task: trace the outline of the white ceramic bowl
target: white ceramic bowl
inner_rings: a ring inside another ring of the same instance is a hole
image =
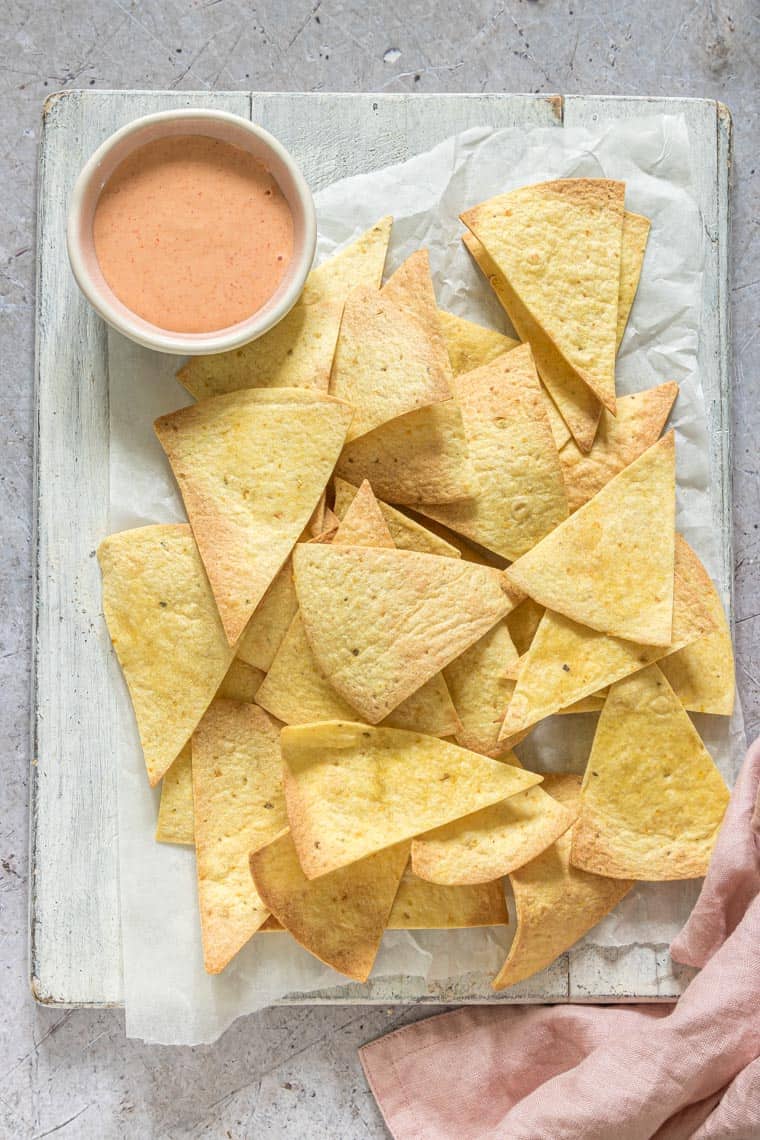
[[[314,256],[316,241],[316,219],[312,196],[300,170],[285,148],[271,134],[249,121],[233,114],[208,110],[183,109],[158,113],[139,118],[110,136],[91,157],[79,175],[72,194],[67,223],[67,247],[72,270],[82,292],[100,316],[121,333],[149,349],[180,355],[210,354],[234,349],[264,334],[288,313],[301,293]],[[275,179],[287,201],[293,217],[293,256],[276,291],[260,309],[244,320],[224,329],[195,334],[166,331],[137,315],[119,300],[105,280],[96,257],[93,238],[93,220],[99,195],[117,166],[135,149],[161,137],[195,134],[213,137],[238,146],[262,161]]]

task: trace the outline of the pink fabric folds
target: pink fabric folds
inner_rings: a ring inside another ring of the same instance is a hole
[[[760,1140],[760,740],[745,759],[697,906],[670,950],[676,960],[703,968],[676,1006],[504,1006],[461,1009],[403,1028],[361,1049],[360,1056],[370,1086],[395,1140],[682,1140]]]

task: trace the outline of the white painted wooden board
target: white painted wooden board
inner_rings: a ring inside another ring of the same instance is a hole
[[[216,106],[257,120],[291,148],[315,191],[343,176],[401,161],[458,131],[474,125],[555,127],[626,118],[645,111],[683,113],[691,136],[703,221],[709,236],[699,362],[709,416],[716,530],[722,537],[722,588],[730,604],[731,576],[727,251],[730,121],[724,108],[712,101],[515,95],[374,95],[123,92],[68,92],[46,103],[40,156],[37,285],[36,566],[32,741],[30,967],[32,990],[39,1002],[62,1005],[118,1005],[122,996],[118,894],[116,784],[114,766],[115,697],[109,682],[109,642],[100,614],[100,579],[94,550],[107,531],[109,502],[108,369],[105,329],[79,294],[68,269],[64,233],[67,198],[82,163],[108,134],[139,114],[182,106]],[[486,978],[468,975],[453,985],[432,985],[422,994],[406,979],[385,979],[300,999],[309,1001],[448,1002],[665,999],[679,994],[688,972],[672,972],[665,946],[638,945],[623,951],[575,950],[564,956],[547,971],[495,998]]]

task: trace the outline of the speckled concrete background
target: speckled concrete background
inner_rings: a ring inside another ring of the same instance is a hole
[[[489,91],[675,95],[719,98],[734,115],[735,141],[732,312],[733,323],[736,588],[738,675],[750,734],[760,731],[760,593],[757,574],[760,516],[757,357],[760,346],[760,123],[758,115],[760,11],[755,0],[637,0],[412,0],[369,5],[357,0],[145,0],[0,0],[2,161],[0,299],[4,409],[0,418],[1,534],[0,729],[3,751],[0,797],[0,1137],[133,1138],[348,1138],[386,1135],[355,1058],[357,1046],[416,1016],[404,1008],[277,1009],[238,1021],[214,1047],[171,1049],[126,1041],[120,1012],[58,1011],[34,1007],[26,982],[27,725],[30,652],[34,187],[41,103],[54,90],[71,87],[284,90]]]

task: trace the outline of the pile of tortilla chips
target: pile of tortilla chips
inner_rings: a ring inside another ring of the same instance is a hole
[[[687,878],[704,874],[726,805],[728,792],[688,713],[731,715],[734,693],[731,637],[717,592],[695,553],[675,530],[674,433],[662,433],[678,390],[673,382],[617,398],[614,366],[644,262],[649,222],[626,209],[622,182],[573,178],[512,191],[465,212],[463,240],[504,308],[519,339],[438,310],[426,251],[417,251],[382,283],[392,221],[388,217],[312,272],[296,308],[269,334],[232,354],[190,360],[178,375],[197,402],[154,425],[184,500],[189,525],[155,525],[111,536],[100,547],[105,617],[131,696],[151,785],[162,784],[157,840],[195,845],[205,968],[218,973],[252,937],[283,930],[323,962],[357,980],[370,976],[384,930],[505,925],[513,903],[517,930],[494,986],[502,989],[546,967],[612,909],[636,881]],[[585,774],[544,775],[524,768],[514,750],[544,717],[590,710],[599,716]]]

